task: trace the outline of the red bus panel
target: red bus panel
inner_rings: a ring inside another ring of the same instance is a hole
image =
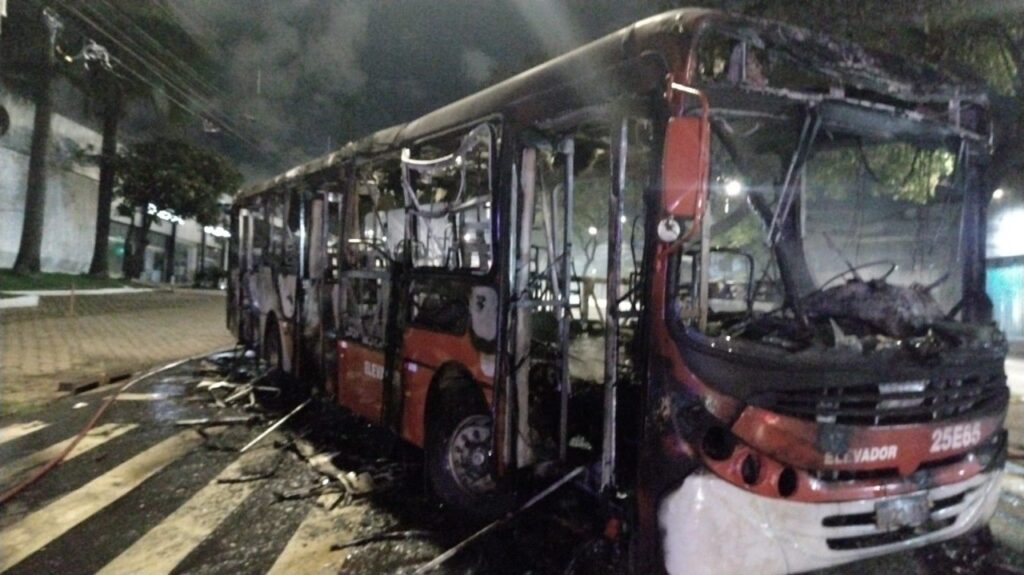
[[[338,343],[338,391],[337,396],[341,405],[372,422],[380,422],[382,413],[383,383],[385,359],[383,352],[352,341],[343,340]]]

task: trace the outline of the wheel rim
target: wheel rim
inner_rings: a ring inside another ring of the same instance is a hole
[[[448,460],[453,477],[460,488],[467,492],[475,494],[483,494],[493,491],[495,486],[492,470],[492,427],[490,418],[485,415],[475,415],[463,419],[456,428],[449,443]]]

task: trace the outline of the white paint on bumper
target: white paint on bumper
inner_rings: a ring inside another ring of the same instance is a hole
[[[896,542],[856,549],[831,549],[826,540],[869,536],[883,533],[873,522],[826,528],[822,521],[829,516],[874,514],[876,503],[890,498],[837,503],[806,503],[763,497],[736,487],[709,473],[698,473],[686,479],[682,486],[668,495],[662,502],[659,509],[666,569],[670,575],[786,574],[802,572],[909,549],[959,536],[987,522],[994,512],[999,499],[1002,471],[975,476],[965,481],[935,488],[927,492],[930,501],[957,501],[956,497],[965,494],[959,502],[931,511],[932,521],[955,520],[943,528]]]

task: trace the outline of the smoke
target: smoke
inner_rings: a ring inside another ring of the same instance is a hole
[[[302,161],[323,152],[328,144],[329,131],[308,128],[313,117],[322,121],[333,114],[332,105],[360,92],[366,83],[367,74],[361,64],[370,10],[370,4],[357,1],[324,2],[305,0],[178,0],[177,12],[184,24],[211,44],[225,74],[223,92],[218,94],[221,107],[229,113],[244,133],[251,134],[275,161],[271,170]]]
[[[487,83],[492,77],[496,69],[497,63],[494,58],[482,51],[476,48],[468,48],[463,52],[462,61],[467,79],[474,85],[481,86]]]
[[[243,169],[250,180],[266,177],[384,127],[407,121],[541,61],[639,18],[639,3],[606,0],[551,2],[467,2],[452,0],[400,0],[384,2],[365,0],[174,0],[174,10],[184,25],[197,37],[210,46],[224,71],[218,101],[245,133],[258,140],[267,153],[256,159],[224,135],[215,136],[231,155],[243,159]]]

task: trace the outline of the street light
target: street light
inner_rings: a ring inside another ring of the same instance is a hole
[[[993,192],[992,197],[995,200],[1000,200],[1005,196],[1005,192],[1003,188],[998,188]]]
[[[725,192],[727,196],[732,197],[736,197],[743,193],[743,185],[739,180],[731,179],[725,182],[724,187]]]

